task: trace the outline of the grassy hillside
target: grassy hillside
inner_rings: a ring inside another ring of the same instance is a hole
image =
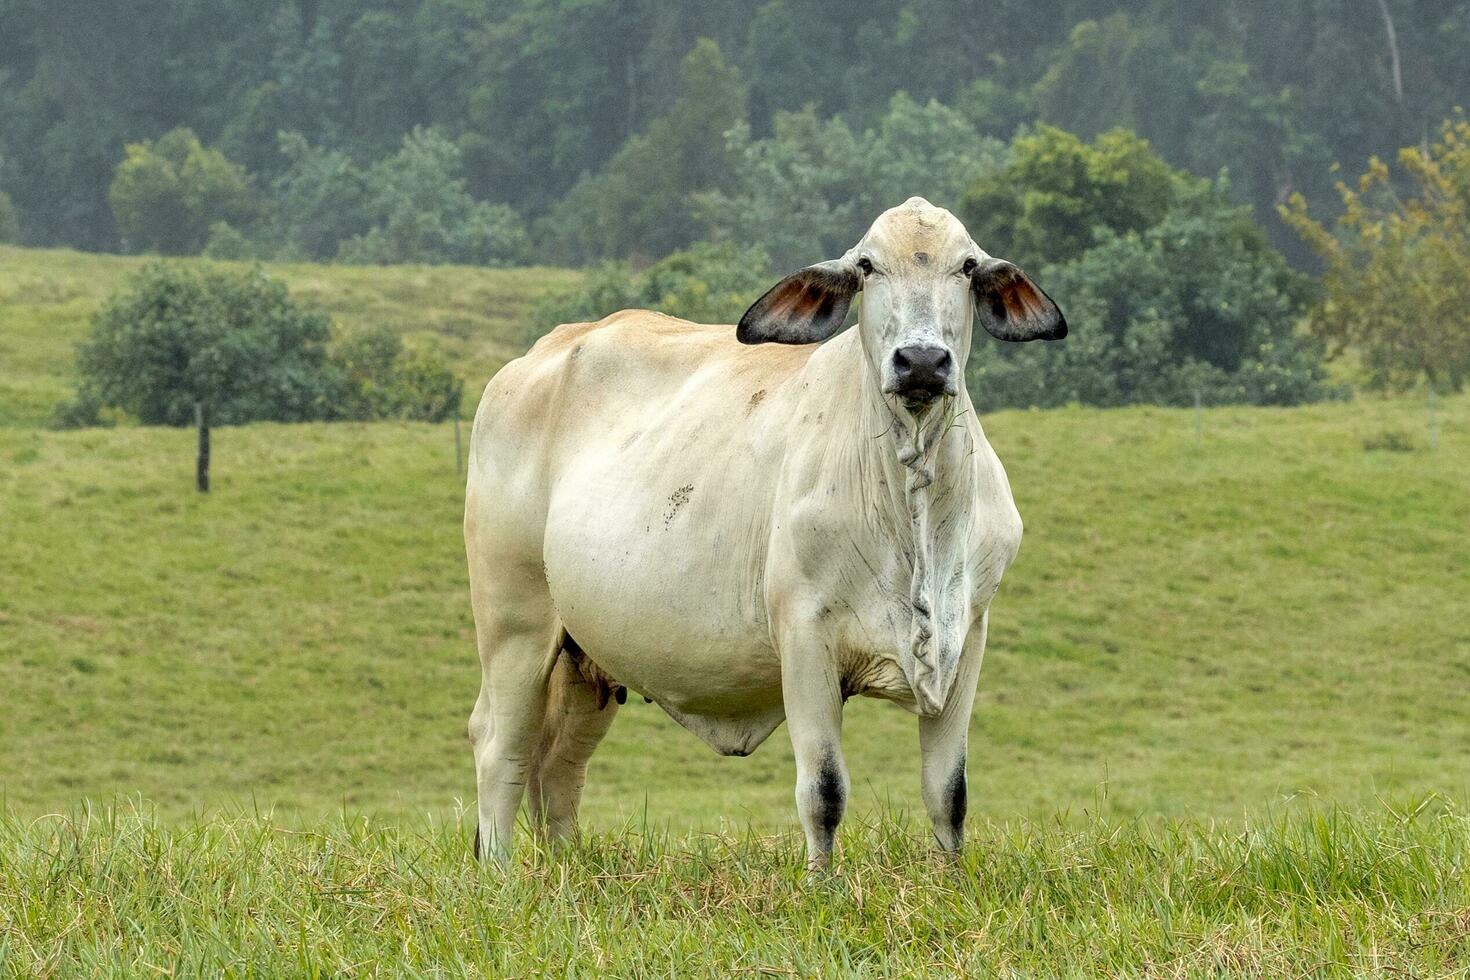
[[[452,352],[469,389],[476,392],[496,369],[521,351],[531,309],[548,294],[574,287],[578,273],[555,269],[494,270],[441,266],[373,267],[267,263],[267,270],[287,283],[294,298],[326,310],[343,329],[382,324],[400,330],[406,337],[433,335]],[[72,392],[74,345],[86,336],[92,314],[106,297],[124,284],[146,259],[0,246],[0,427],[45,425],[54,405]]]
[[[1190,412],[1147,409],[1002,413],[984,420],[1008,468],[1028,534],[998,597],[975,723],[972,798],[981,816],[1069,813],[1237,815],[1303,796],[1353,804],[1428,790],[1463,791],[1470,734],[1470,535],[1470,398],[1446,403],[1438,451],[1365,451],[1364,440],[1423,429],[1420,405],[1369,401],[1292,410],[1222,409],[1205,413],[1200,445]],[[141,793],[174,815],[210,802],[247,801],[309,818],[342,807],[380,814],[443,813],[474,794],[464,725],[478,682],[459,526],[462,490],[447,426],[340,424],[219,429],[215,438],[216,492],[204,498],[191,490],[191,432],[136,428],[66,433],[0,428],[0,645],[1,790],[17,813],[41,813],[87,797]],[[586,814],[595,827],[645,809],[651,822],[710,829],[722,819],[783,827],[791,821],[791,756],[781,729],[750,759],[722,759],[634,697],[593,763]],[[913,718],[883,703],[856,700],[845,731],[859,810],[881,800],[914,806],[917,756]]]
[[[915,720],[881,702],[850,702],[844,738],[856,791],[834,878],[802,880],[785,730],[747,759],[723,759],[634,697],[592,763],[584,819],[592,834],[575,853],[539,854],[525,846],[508,876],[482,874],[469,864],[466,811],[475,793],[464,726],[478,683],[460,532],[463,477],[455,472],[453,428],[408,424],[266,425],[215,430],[214,494],[192,491],[192,433],[154,428],[51,432],[40,426],[70,387],[70,353],[97,304],[137,266],[137,260],[0,249],[0,974],[168,973],[352,975],[377,969],[462,974],[778,975],[1015,973],[1026,975],[1462,975],[1470,965],[1470,878],[1464,867],[1466,772],[1470,717],[1470,396],[1442,402],[1438,449],[1429,449],[1422,404],[1369,400],[1291,410],[1223,409],[1194,413],[1150,408],[999,413],[983,421],[1009,472],[1028,532],[998,597],[972,733],[971,794],[975,842],[954,865],[929,854],[919,825]],[[385,323],[450,344],[473,390],[518,348],[530,306],[574,277],[556,270],[370,269],[279,266],[271,269],[346,325]],[[142,817],[118,797],[150,801]]]
[[[461,835],[449,827],[327,820],[305,834],[253,816],[161,823],[126,813],[0,822],[0,970],[20,975],[347,976],[640,976],[1415,977],[1463,976],[1470,967],[1470,881],[1463,869],[1467,819],[1436,803],[1415,811],[1305,814],[1234,829],[1188,823],[1159,826],[1090,820],[1068,829],[1052,823],[978,826],[975,844],[955,863],[936,858],[912,827],[889,822],[846,835],[846,860],[834,877],[802,879],[797,835],[704,837],[674,841],[636,832],[594,837],[570,855],[526,856],[507,877],[473,866]]]

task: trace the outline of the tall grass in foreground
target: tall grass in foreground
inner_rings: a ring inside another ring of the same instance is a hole
[[[801,872],[799,835],[706,834],[675,839],[631,828],[545,853],[523,838],[518,860],[505,872],[473,863],[464,828],[450,824],[405,826],[342,818],[308,833],[275,825],[268,815],[213,815],[175,823],[126,807],[34,819],[0,818],[0,966],[9,974],[362,975],[376,973],[451,975],[914,975],[1462,975],[1470,966],[1470,882],[1465,865],[1470,820],[1439,800],[1400,809],[1324,810],[1247,824],[1115,822],[980,824],[958,861],[935,855],[917,826],[898,816],[844,828],[836,871],[814,879]]]

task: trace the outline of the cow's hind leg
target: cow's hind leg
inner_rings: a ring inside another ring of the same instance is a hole
[[[482,670],[482,686],[468,729],[474,748],[478,794],[477,856],[508,860],[515,820],[535,756],[546,710],[548,678],[558,650],[558,632],[548,596],[543,602],[494,603],[476,598],[477,634]]]
[[[611,725],[620,701],[587,679],[575,660],[574,643],[558,659],[552,674],[549,700],[533,777],[529,786],[529,803],[533,824],[551,839],[569,838],[575,834],[577,812],[584,785],[588,761]]]

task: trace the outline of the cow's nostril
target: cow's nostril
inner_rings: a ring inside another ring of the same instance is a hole
[[[901,392],[925,395],[936,395],[948,390],[953,367],[953,358],[950,352],[942,347],[914,346],[896,349],[893,355],[893,375],[896,387]]]

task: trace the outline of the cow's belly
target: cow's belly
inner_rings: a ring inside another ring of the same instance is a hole
[[[639,461],[616,451],[600,455],[586,453],[559,481],[548,511],[544,548],[545,571],[553,600],[564,626],[591,659],[618,682],[676,712],[711,717],[761,716],[780,704],[780,664],[770,644],[761,579],[766,538],[759,505],[740,491],[741,472],[730,461],[684,453]]]

